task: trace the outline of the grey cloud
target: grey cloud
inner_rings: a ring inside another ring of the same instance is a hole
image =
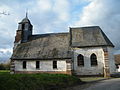
[[[79,25],[85,25],[83,26],[92,25],[96,25],[100,26],[110,39],[114,44],[115,45],[115,49],[118,50],[120,49],[120,34],[119,36],[120,28],[120,24],[119,26],[120,22],[120,1],[118,0],[91,0],[91,3],[87,6],[84,8],[83,14],[82,12],[82,17],[80,17],[79,22],[78,20],[76,24]]]
[[[119,39],[120,37],[119,33],[120,27],[119,28],[120,18],[120,13],[119,9],[120,2],[119,0],[77,0],[72,1],[66,0],[60,0],[64,3],[63,1],[65,1],[66,5],[65,6],[61,5],[59,5],[59,7],[54,6],[56,2],[57,3],[58,3],[57,0],[45,0],[51,3],[48,5],[51,5],[47,10],[45,6],[45,12],[44,9],[40,9],[43,8],[39,6],[38,3],[39,0],[16,0],[18,1],[15,0],[11,2],[11,0],[1,0],[0,3],[1,7],[4,6],[4,7],[7,6],[7,8],[11,8],[7,11],[10,11],[11,15],[8,17],[1,17],[0,20],[2,20],[2,22],[0,22],[0,48],[6,49],[7,47],[8,49],[13,47],[14,38],[16,30],[17,30],[18,22],[20,22],[25,16],[25,12],[27,8],[28,10],[28,16],[30,19],[34,27],[34,33],[38,33],[55,32],[64,32],[68,31],[69,27],[68,29],[69,26],[74,26],[74,23],[77,23],[79,27],[85,25],[99,25],[104,31],[116,46],[116,49],[120,49],[120,43]],[[95,3],[96,5],[95,7],[86,9],[83,9],[84,6],[85,5],[85,7],[88,7],[91,3]],[[7,54],[0,54],[0,58],[5,56]],[[10,57],[11,54],[9,52],[7,57]],[[85,13],[89,13],[89,15],[87,16],[85,16]],[[85,2],[85,3],[88,1],[87,5],[83,3]],[[61,7],[63,7],[66,9],[61,9]],[[3,23],[3,21],[5,26],[1,25]],[[62,17],[62,16],[66,15],[66,17]],[[83,19],[85,18],[83,17],[87,17],[87,19]],[[79,16],[81,18],[78,20]]]
[[[48,7],[48,11],[47,9],[45,6],[45,8],[46,11],[43,10],[45,9],[41,9],[42,7],[39,6],[37,2],[40,0],[36,1],[32,0],[30,2],[26,1],[22,2],[17,1],[13,2],[15,1],[11,2],[10,0],[2,1],[4,0],[0,1],[0,5],[3,5],[0,8],[0,10],[10,11],[10,15],[8,18],[8,16],[6,17],[4,16],[0,18],[1,19],[0,22],[0,48],[4,49],[8,49],[13,47],[14,37],[15,39],[15,33],[17,29],[18,23],[25,17],[25,13],[26,9],[29,9],[29,13],[30,13],[28,16],[30,19],[34,27],[34,32],[37,33],[55,32],[60,32],[65,31],[66,28],[62,26],[65,26],[67,22],[63,21],[59,19],[58,15],[64,13],[68,13],[68,11],[63,9],[63,10],[59,7],[64,7],[62,6],[57,7],[62,11],[59,11],[59,13],[57,13],[52,9],[54,8],[50,9]],[[9,58],[11,54],[7,54],[9,55],[7,56],[5,55],[8,55],[4,53],[8,53],[6,52],[0,54],[0,58],[5,58],[9,56]],[[49,2],[51,3],[51,1],[57,2],[58,1],[51,0],[47,0],[45,1],[49,1],[48,4],[49,4]],[[59,25],[60,29],[56,29]],[[67,0],[62,0],[65,1],[67,2]]]
[[[8,61],[11,55],[11,52],[7,51],[7,52],[0,51],[0,63],[4,63],[4,62]]]

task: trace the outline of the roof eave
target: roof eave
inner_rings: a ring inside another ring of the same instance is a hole
[[[112,45],[94,45],[90,46],[70,46],[72,47],[76,48],[74,47],[80,48],[93,47],[100,47],[109,46],[114,48],[116,46]]]
[[[65,58],[9,58],[12,60],[62,60],[67,59],[71,59],[71,57],[67,57]]]

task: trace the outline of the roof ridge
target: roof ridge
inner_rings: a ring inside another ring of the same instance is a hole
[[[70,28],[76,29],[75,28],[77,29],[78,28],[89,28],[98,27],[100,26],[86,26],[82,27],[69,27]]]
[[[59,33],[49,33],[39,34],[35,34],[31,36],[43,35],[50,35],[61,34],[68,34],[70,32],[61,32]]]

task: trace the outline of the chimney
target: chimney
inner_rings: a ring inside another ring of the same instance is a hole
[[[22,38],[21,34],[22,36],[22,30],[17,30],[16,33],[15,39],[14,43],[19,43],[17,42],[21,41],[21,36]]]

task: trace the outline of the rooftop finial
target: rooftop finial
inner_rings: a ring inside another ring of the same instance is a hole
[[[26,18],[28,18],[28,9],[26,9]]]
[[[28,12],[26,10],[26,18],[28,18]]]

